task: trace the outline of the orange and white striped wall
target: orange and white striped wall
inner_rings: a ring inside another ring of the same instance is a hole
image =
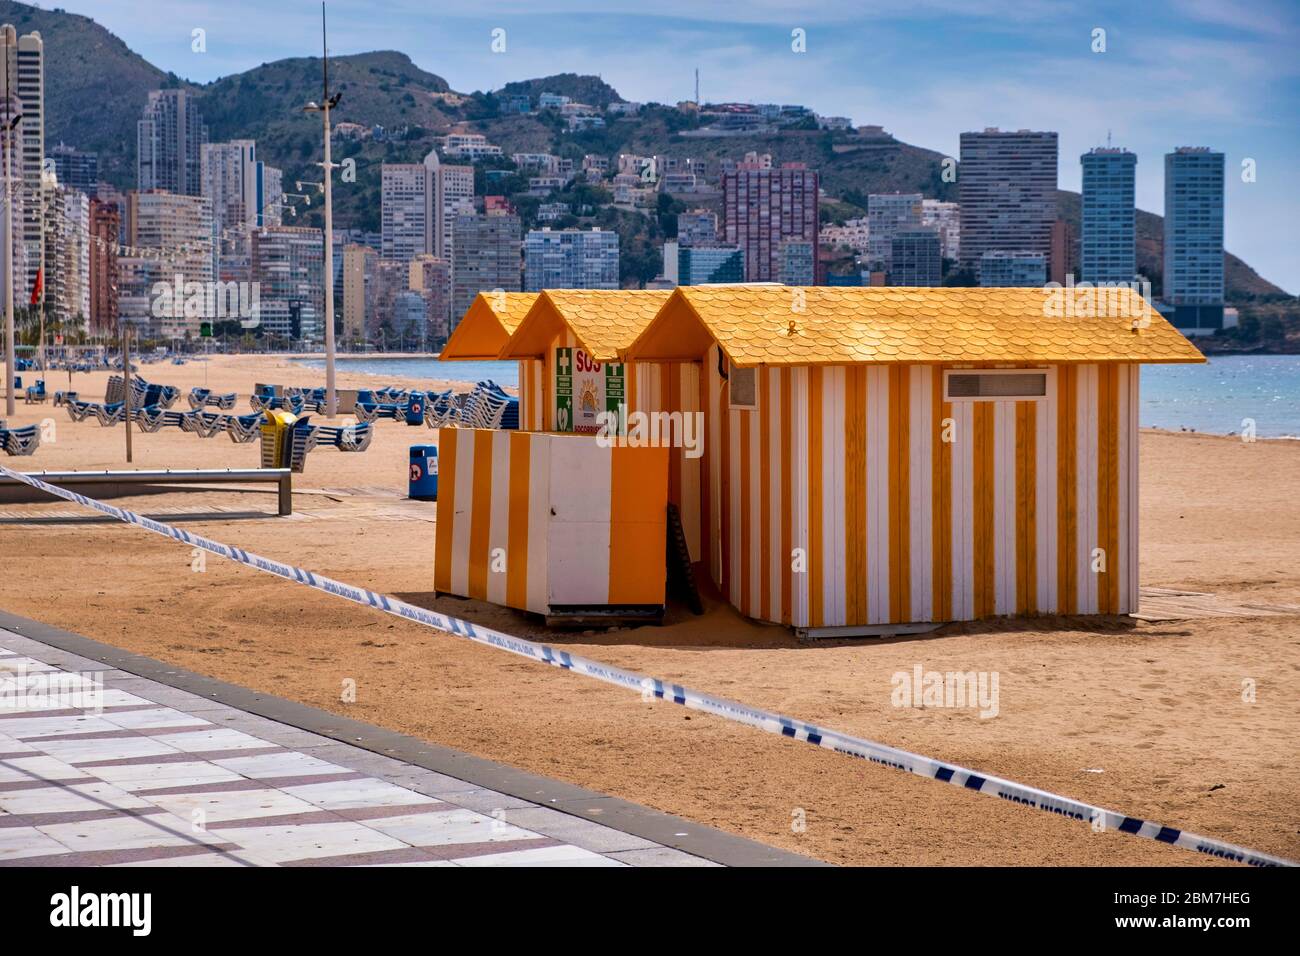
[[[477,429],[439,429],[439,495],[435,545],[434,590],[545,614],[554,606],[659,605],[664,604],[668,453],[664,448],[601,447],[592,436]]]
[[[546,371],[544,363],[537,359],[518,359],[519,376],[518,394],[520,405],[520,429],[532,431],[540,431],[545,429],[544,417],[545,399],[543,384]]]
[[[687,414],[701,411],[700,365],[693,362],[633,362],[625,365],[626,401],[629,413],[636,411],[651,413],[662,412]],[[521,428],[529,430],[551,430],[555,428],[555,357],[557,348],[580,348],[584,346],[568,329],[564,329],[550,343],[542,359],[520,359]],[[669,448],[669,500],[678,507],[692,560],[698,561],[702,558],[700,507],[702,465],[700,457],[688,457],[680,446]]]
[[[701,538],[710,575],[733,605],[752,618],[801,627],[848,626],[1056,613],[1128,613],[1137,609],[1138,366],[1125,364],[1060,365],[1049,368],[1047,397],[1036,401],[944,401],[942,366],[875,365],[759,368],[755,409],[732,409],[714,345],[704,364],[706,421]]]

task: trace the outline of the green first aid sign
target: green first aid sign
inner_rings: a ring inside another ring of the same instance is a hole
[[[584,349],[563,347],[556,349],[555,374],[555,419],[557,432],[594,433],[599,429],[599,416],[605,412],[618,414],[626,399],[625,368],[624,363],[605,363],[594,360]]]

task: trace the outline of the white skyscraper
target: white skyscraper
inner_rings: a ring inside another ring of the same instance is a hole
[[[208,141],[208,131],[190,94],[184,90],[170,89],[151,91],[142,117],[137,124],[137,182],[139,190],[163,190],[184,195],[201,195],[202,146]]]
[[[381,246],[383,258],[407,263],[416,255],[426,252],[427,218],[428,214],[427,199],[428,188],[426,167],[421,164],[384,164],[381,169]]]
[[[7,24],[0,28],[0,52],[3,58],[3,75],[0,79],[0,99],[7,93],[14,98],[11,106],[21,112],[21,119],[13,134],[15,143],[11,172],[15,182],[15,217],[20,227],[15,234],[14,275],[22,278],[21,284],[15,283],[15,300],[25,305],[25,294],[33,287],[40,264],[42,247],[41,211],[43,207],[42,170],[45,150],[44,137],[44,65],[43,42],[39,33],[33,32],[19,37],[14,27]]]
[[[431,254],[448,261],[452,260],[453,226],[458,215],[474,214],[474,167],[441,164],[435,152],[429,152],[422,164],[383,164],[381,189],[382,255],[384,259],[408,262],[416,255]]]
[[[249,228],[259,208],[256,146],[254,140],[236,140],[231,142],[204,144],[201,151],[202,194],[211,201],[214,226],[218,231],[222,229]]]
[[[426,181],[426,232],[425,251],[447,261],[452,261],[453,226],[458,216],[474,213],[474,171],[472,166],[443,165],[434,150],[425,157]]]

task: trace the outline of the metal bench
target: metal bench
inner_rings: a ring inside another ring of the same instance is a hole
[[[288,468],[260,469],[212,469],[113,471],[48,471],[27,473],[51,484],[72,489],[92,488],[87,494],[99,498],[116,497],[173,491],[179,486],[198,486],[220,484],[275,483],[278,487],[278,515],[285,516],[292,514],[292,474]],[[0,501],[16,502],[39,502],[51,500],[51,496],[16,479],[0,476]]]

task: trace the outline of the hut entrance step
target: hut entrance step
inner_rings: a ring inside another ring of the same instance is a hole
[[[546,625],[570,628],[585,627],[607,627],[634,624],[662,624],[664,612],[664,605],[551,605],[545,617]]]
[[[795,632],[798,640],[804,643],[810,643],[816,640],[868,637],[881,638],[929,633],[943,626],[948,622],[919,622],[871,625],[857,625],[796,628]]]
[[[676,505],[670,502],[667,507],[667,540],[668,594],[686,604],[694,614],[700,615],[704,613],[702,601],[694,576],[689,552],[679,511]]]

